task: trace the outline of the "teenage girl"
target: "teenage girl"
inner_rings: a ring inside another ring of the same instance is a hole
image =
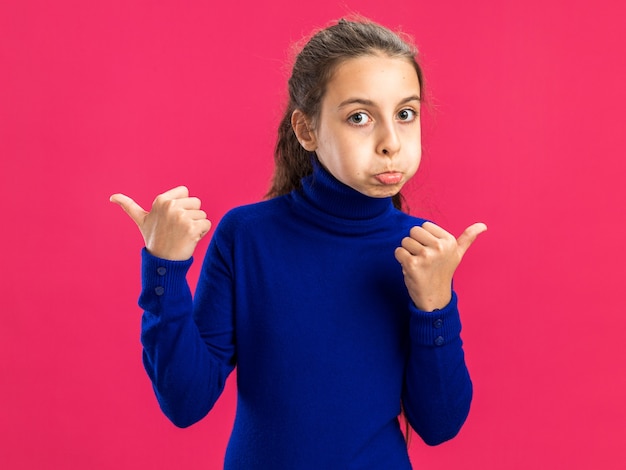
[[[148,213],[127,196],[117,194],[111,197],[138,224],[146,244],[142,256],[143,360],[162,410],[176,426],[186,427],[205,417],[218,398],[230,373],[237,367],[237,412],[225,459],[226,469],[410,469],[411,465],[398,418],[402,409],[413,430],[428,444],[434,445],[455,437],[467,417],[473,390],[464,359],[456,294],[451,288],[453,275],[467,249],[486,226],[474,223],[457,239],[438,226],[402,212],[401,188],[417,171],[421,156],[420,108],[423,80],[415,49],[386,28],[373,23],[342,21],[315,34],[297,56],[289,82],[289,102],[278,132],[273,182],[266,201],[234,209],[224,216],[210,241],[194,297],[185,281],[194,248],[211,226],[197,199],[181,186],[159,195]]]

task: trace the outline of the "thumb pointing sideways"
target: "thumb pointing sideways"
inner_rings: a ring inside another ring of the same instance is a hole
[[[130,217],[138,226],[142,226],[141,225],[144,219],[148,213],[138,204],[131,198],[123,194],[118,193],[111,196],[110,201],[120,206]]]
[[[457,238],[457,243],[461,251],[461,255],[464,255],[471,245],[476,239],[479,235],[487,230],[487,226],[483,223],[476,223],[465,229],[465,231]]]

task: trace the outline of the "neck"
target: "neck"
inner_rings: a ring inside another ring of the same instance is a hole
[[[392,197],[374,198],[363,194],[344,184],[338,180],[318,163],[314,162],[314,173],[302,179],[302,186],[301,195],[306,202],[325,213],[338,218],[356,221],[361,220],[369,220],[385,213],[393,207]]]

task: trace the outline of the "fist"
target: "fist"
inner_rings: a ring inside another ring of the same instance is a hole
[[[474,224],[467,228],[458,239],[433,223],[427,222],[420,226],[413,227],[410,231],[409,236],[403,239],[400,247],[395,250],[395,257],[402,267],[405,282],[410,296],[418,309],[425,311],[431,311],[445,307],[451,301],[451,286],[454,273],[464,255],[479,234],[487,230],[486,225],[481,223]]]
[[[205,212],[200,209],[202,203],[198,198],[190,197],[188,189],[184,185],[170,190],[156,197],[149,212],[146,211],[131,198],[122,194],[115,194],[111,196],[110,201],[119,205],[138,226],[144,239],[146,249],[153,255],[160,258],[177,261],[186,260],[191,257],[197,244],[210,230],[211,224]]]

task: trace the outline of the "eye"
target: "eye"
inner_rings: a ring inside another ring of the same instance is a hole
[[[370,120],[369,116],[365,113],[362,112],[358,112],[348,117],[348,120],[350,124],[359,125],[363,125],[367,124]]]
[[[400,111],[397,115],[400,121],[414,121],[417,116],[417,115],[416,111],[407,108]]]

